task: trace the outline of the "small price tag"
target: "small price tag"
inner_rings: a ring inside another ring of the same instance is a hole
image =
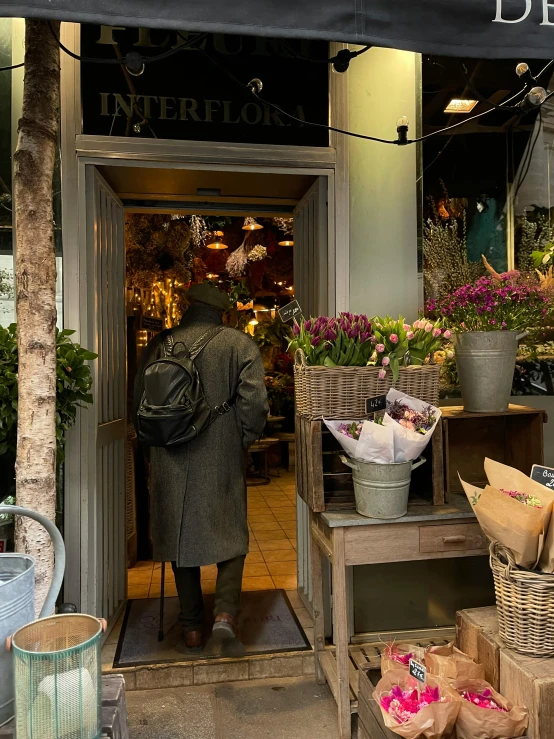
[[[299,304],[297,300],[295,300],[280,309],[279,308],[278,312],[282,322],[287,322],[297,317],[302,315],[302,311]]]
[[[409,671],[410,675],[420,682],[425,684],[426,680],[426,668],[424,665],[413,659],[410,659],[409,664]]]
[[[386,410],[387,400],[387,395],[381,395],[366,399],[366,413],[369,415],[382,410]]]
[[[540,483],[546,487],[554,490],[554,468],[547,467],[535,464],[532,468],[531,474],[531,478],[536,481]]]

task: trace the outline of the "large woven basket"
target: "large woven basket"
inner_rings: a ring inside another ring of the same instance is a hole
[[[294,370],[296,413],[308,419],[315,420],[323,418],[339,420],[355,420],[364,418],[367,414],[366,407],[366,399],[387,393],[391,387],[436,406],[439,399],[439,383],[440,365],[411,366],[400,369],[400,376],[396,383],[392,383],[392,373],[388,371],[385,379],[379,379],[379,368],[364,366],[334,367],[308,366],[303,351],[299,349],[296,353]]]
[[[496,542],[490,544],[490,563],[494,579],[499,626],[499,635],[508,647],[522,654],[537,657],[554,657],[554,574],[540,573],[517,568],[512,552]]]

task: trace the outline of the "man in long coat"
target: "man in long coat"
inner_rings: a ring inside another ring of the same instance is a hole
[[[227,327],[215,335],[195,360],[207,402],[213,409],[231,398],[235,401],[229,412],[216,418],[198,438],[174,448],[151,447],[150,460],[151,525],[154,560],[172,562],[179,599],[186,648],[196,652],[202,648],[204,615],[200,573],[200,566],[218,563],[218,573],[215,598],[215,621],[212,634],[217,642],[235,638],[244,563],[248,548],[246,481],[246,457],[249,446],[261,436],[268,413],[263,363],[258,347],[246,333]],[[214,286],[205,283],[191,287],[187,296],[191,302],[178,328],[172,330],[174,342],[183,342],[189,348],[208,331],[222,324],[223,313],[229,306],[229,296]],[[135,383],[135,410],[143,394],[143,377],[145,366],[163,355],[163,334],[154,338],[144,351]]]

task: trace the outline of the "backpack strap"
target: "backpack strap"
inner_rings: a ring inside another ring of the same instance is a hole
[[[203,350],[213,338],[222,331],[224,330],[225,326],[218,326],[208,330],[202,335],[192,346],[189,352],[189,358],[194,361],[196,358]]]

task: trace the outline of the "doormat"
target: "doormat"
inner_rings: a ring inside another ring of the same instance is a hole
[[[185,661],[226,656],[239,656],[233,650],[233,644],[227,645],[225,652],[209,638],[213,621],[214,595],[205,595],[204,600],[207,617],[205,627],[206,643],[203,652],[191,654],[185,650],[182,629],[178,621],[179,613],[179,602],[177,597],[166,597],[165,602],[164,625],[164,641],[158,641],[160,599],[140,599],[128,601],[114,662],[114,668]],[[283,590],[243,591],[241,598],[241,613],[239,617],[239,635],[244,648],[245,656],[295,651],[312,650],[309,642]]]

